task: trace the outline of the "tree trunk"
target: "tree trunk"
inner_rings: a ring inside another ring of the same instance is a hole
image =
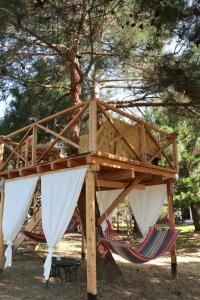
[[[200,208],[197,204],[193,203],[191,203],[191,208],[193,221],[194,223],[195,231],[200,231]]]
[[[97,246],[97,273],[99,276],[103,276],[107,279],[115,278],[116,280],[117,275],[121,275],[121,271],[115,262],[110,251],[106,255],[103,259],[99,252]],[[77,54],[75,50],[71,50],[68,54],[75,63],[76,64],[70,63],[71,89],[71,102],[72,106],[80,103],[81,86],[82,80],[77,70],[78,60],[77,62],[76,54]],[[86,202],[85,187],[83,187],[82,191],[79,198],[78,206],[83,227],[83,231],[85,236],[86,230]],[[77,143],[79,142],[80,128],[80,121],[77,121],[71,128],[70,134],[70,138]],[[69,154],[73,154],[73,155],[78,153],[77,149],[70,147],[69,150]],[[96,204],[96,220],[100,216],[97,203]]]
[[[117,280],[115,279],[121,278],[121,272],[114,259],[111,252],[109,251],[104,258],[99,252],[99,248],[97,246],[97,277],[106,279],[111,281],[112,279]],[[86,210],[85,187],[83,186],[79,199],[78,204],[79,213],[80,213],[84,236],[86,232]],[[97,202],[96,200],[96,221],[100,215],[99,212]],[[97,232],[97,236],[99,233],[101,232]],[[101,228],[98,229],[101,230]]]
[[[77,67],[75,66],[79,66],[78,58],[76,57],[77,51],[74,49],[70,51],[69,50],[68,54],[71,59],[74,63],[75,64],[71,63],[70,65],[70,69],[71,87],[70,91],[71,95],[71,104],[72,106],[76,105],[80,103],[81,87],[82,78],[81,78],[79,72],[78,74]],[[80,127],[80,122],[78,119],[77,122],[71,127],[70,132],[70,136],[71,140],[75,142],[75,143],[79,143]],[[74,155],[78,153],[78,149],[75,148],[70,146],[69,149],[69,154],[73,154]],[[73,118],[74,114],[72,112],[71,118]]]

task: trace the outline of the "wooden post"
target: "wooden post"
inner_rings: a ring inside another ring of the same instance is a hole
[[[173,149],[173,157],[174,165],[174,169],[177,170],[178,173],[178,160],[177,145],[177,139],[175,138],[172,145]]]
[[[97,104],[96,100],[91,100],[89,103],[89,152],[91,152],[95,153],[97,150]]]
[[[82,229],[81,236],[81,259],[84,260],[85,260],[86,255],[85,250],[85,239],[84,234]]]
[[[169,227],[170,229],[174,229],[175,227],[174,213],[173,200],[173,192],[172,183],[169,181],[167,184],[168,203],[168,209],[169,223]],[[176,244],[174,244],[171,249],[171,269],[172,277],[176,277],[177,273],[177,259],[176,248]]]
[[[4,264],[3,251],[4,253],[4,242],[2,228],[3,211],[4,197],[4,188],[1,186],[0,203],[0,270],[3,270]],[[2,186],[3,184],[3,183],[1,180],[1,184]]]
[[[95,176],[94,172],[88,171],[87,175],[86,176],[86,232],[87,254],[87,291],[88,299],[97,299],[97,285],[96,264],[96,240],[95,219]]]
[[[32,165],[35,165],[36,163],[37,146],[37,127],[35,124],[33,127],[32,143]]]
[[[141,157],[143,162],[147,163],[147,153],[146,142],[145,129],[144,124],[142,124],[139,126],[140,134],[140,149]]]

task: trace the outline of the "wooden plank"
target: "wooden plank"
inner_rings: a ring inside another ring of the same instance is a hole
[[[27,168],[19,169],[19,176],[25,176],[33,174],[36,174],[37,172],[37,168],[35,167],[29,167],[31,168]]]
[[[146,127],[145,126],[146,130],[151,138],[155,143],[158,147],[161,153],[162,153],[166,160],[168,162],[172,169],[173,169],[173,166],[171,162],[165,153],[164,150],[162,150],[160,145],[156,138],[154,137],[150,130]]]
[[[128,147],[136,157],[140,160],[141,160],[140,156],[136,149],[130,144],[125,136],[121,136],[121,133],[120,132],[114,123],[114,121],[112,119],[104,109],[101,105],[98,105],[100,108],[103,114],[110,124],[121,137],[121,138]]]
[[[0,198],[0,270],[3,270],[4,266],[4,241],[2,229],[3,210],[4,204],[4,193],[3,182],[1,179],[1,185],[0,189],[1,187],[0,195],[1,193]]]
[[[32,231],[37,224],[41,221],[41,209],[39,209],[35,214],[24,227],[24,230],[28,231]],[[21,233],[20,232],[14,242],[13,247],[15,249],[16,249],[22,244],[26,237],[26,236]]]
[[[95,217],[95,176],[94,172],[93,172],[88,171],[86,177],[86,232],[87,254],[87,289],[88,299],[96,299],[97,295],[97,284],[96,263],[96,238]]]
[[[101,172],[98,177],[100,179],[102,179],[116,181],[130,180],[134,178],[135,177],[135,173],[134,169],[128,169],[126,170],[113,171],[107,172]]]
[[[19,144],[16,146],[14,150],[17,151],[18,151],[18,148],[19,150],[22,144],[25,140],[32,129],[33,128],[29,128],[29,129],[21,140]],[[11,160],[15,153],[13,150],[12,152],[7,159],[3,165],[1,166],[0,170],[1,172],[10,160]]]
[[[87,163],[98,163],[100,166],[105,167],[117,169],[123,169],[134,168],[135,172],[145,173],[150,174],[157,175],[161,175],[170,178],[176,178],[176,171],[175,171],[171,169],[160,167],[161,166],[147,165],[143,164],[137,161],[124,159],[122,157],[121,161],[119,157],[115,158],[114,159],[115,155],[109,154],[105,155],[99,152],[98,151],[98,156],[96,155],[92,155],[87,157]]]
[[[132,183],[127,186],[122,192],[112,203],[106,210],[98,219],[97,221],[98,225],[102,224],[102,222],[106,220],[107,216],[109,216],[118,205],[124,200],[131,190],[132,190],[138,185],[139,181],[139,180],[140,179],[136,180]]]
[[[97,179],[97,187],[101,187],[113,189],[123,189],[130,185],[130,183],[126,182],[120,182],[116,181],[106,180]],[[140,184],[136,184],[138,185],[135,185],[135,189],[143,190],[145,189],[145,185]]]
[[[4,144],[0,142],[0,163],[3,162],[4,152]]]
[[[19,176],[19,170],[9,170],[8,173],[8,178],[11,179],[16,177]]]
[[[172,184],[169,180],[167,184],[168,203],[168,210],[169,224],[169,228],[171,229],[175,229],[175,220],[174,215],[173,198],[173,189]],[[172,276],[176,276],[177,266],[177,257],[176,248],[176,244],[174,244],[171,249],[170,251],[171,257],[171,268]]]
[[[139,126],[140,136],[140,141],[141,157],[143,162],[146,163],[147,163],[147,153],[146,140],[145,129],[144,124],[142,124]]]
[[[173,141],[172,140],[168,140],[163,146],[161,146],[159,151],[154,154],[154,156],[149,159],[148,163],[150,163],[157,157],[161,154],[162,150],[165,150],[169,145],[173,143]]]
[[[51,170],[57,170],[65,168],[68,168],[69,166],[69,165],[67,161],[64,161],[60,162],[55,162],[51,163]]]
[[[84,106],[74,117],[60,132],[59,135],[63,136],[66,132],[77,120],[77,119],[81,117],[88,105],[88,104],[87,102],[85,106],[84,104]],[[56,138],[49,146],[41,155],[38,159],[38,162],[40,162],[53,147],[57,142],[59,139],[60,138]]]
[[[96,186],[100,188],[101,187],[113,189],[122,189],[126,188],[129,184],[129,183],[114,181],[109,180],[105,180],[97,179],[97,181]]]
[[[50,171],[51,169],[51,164],[46,164],[48,165],[41,165],[37,166],[37,167],[36,170],[37,168],[37,173],[41,173]]]
[[[177,144],[177,139],[175,138],[172,145],[173,149],[173,157],[174,167],[177,172],[179,171],[178,160]]]
[[[19,157],[25,162],[26,166],[29,166],[30,164],[28,160],[20,154],[11,146],[4,142],[5,147],[9,149],[12,153],[11,154],[13,153],[17,156]]]
[[[33,128],[32,143],[32,165],[35,165],[36,164],[37,150],[37,126],[34,125]]]
[[[42,124],[52,120],[58,117],[60,117],[72,111],[76,110],[81,107],[85,105],[87,103],[89,103],[89,101],[85,101],[87,102],[81,103],[79,104],[66,109],[54,114],[47,117],[31,124],[24,127],[9,134],[4,137],[6,138],[10,138],[19,134],[27,130],[29,130],[33,128],[31,127],[38,124]]]
[[[97,104],[96,100],[91,100],[89,103],[89,151],[93,153],[94,152],[96,152],[97,148]]]
[[[54,136],[58,138],[59,139],[63,140],[65,143],[69,144],[74,147],[74,148],[79,149],[79,145],[75,143],[67,138],[64,137],[52,130],[46,127],[45,127],[42,125],[37,124],[37,128],[38,126],[39,128],[44,130],[45,132],[49,133]]]

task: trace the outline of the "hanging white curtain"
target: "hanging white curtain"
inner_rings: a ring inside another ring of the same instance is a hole
[[[100,214],[102,215],[106,210],[113,202],[119,195],[123,190],[121,189],[116,189],[118,190],[114,190],[98,191],[96,192],[97,200],[99,208]],[[108,226],[105,220],[101,225],[103,232],[105,232]],[[107,220],[111,220],[113,216],[114,212],[115,214],[116,208],[112,213],[107,216]]]
[[[139,228],[143,236],[145,236],[148,232],[150,227],[154,226],[161,212],[161,210],[165,200],[167,199],[167,189],[165,184],[163,184],[159,185],[147,186],[145,190],[133,190],[128,194],[127,198],[129,202],[135,218]]]
[[[66,229],[71,219],[77,203],[86,174],[87,168],[77,168],[77,169],[65,171],[57,173],[41,176],[41,195],[42,217],[42,225],[45,236],[47,241],[48,247],[48,255],[45,261],[44,268],[44,274],[46,281],[49,277],[49,273],[50,273],[52,257],[53,253],[53,249],[63,236]]]
[[[4,254],[6,258],[5,267],[11,266],[12,262],[12,248],[13,242],[17,236],[21,229],[28,213],[36,186],[39,177],[31,177],[33,178],[21,179],[5,182],[5,193],[4,206],[2,227],[3,231],[4,238],[7,242],[7,248]]]

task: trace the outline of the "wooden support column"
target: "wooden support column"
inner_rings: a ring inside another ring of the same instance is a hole
[[[32,165],[35,165],[36,163],[37,146],[37,127],[35,124],[33,127],[32,143]]]
[[[177,145],[177,139],[174,139],[172,146],[173,148],[173,155],[174,165],[174,169],[177,170],[178,173],[178,160]]]
[[[97,284],[96,263],[96,238],[95,217],[95,173],[90,171],[89,170],[86,176],[86,232],[87,254],[87,291],[88,299],[97,299]]]
[[[89,103],[89,152],[91,152],[95,153],[97,150],[97,104],[96,100],[91,100]]]
[[[140,146],[141,150],[140,148],[141,157],[143,162],[147,163],[147,153],[146,140],[145,129],[144,124],[142,124],[139,126],[140,134]]]
[[[3,211],[4,197],[4,190],[2,186],[1,187],[0,204],[0,270],[3,270],[4,266],[4,256],[3,258],[4,252],[4,242],[2,228]],[[3,184],[2,180],[1,183],[2,184]]]
[[[86,256],[85,249],[85,239],[83,231],[82,230],[81,237],[81,259],[84,260],[85,260]]]
[[[172,182],[169,181],[167,184],[168,203],[168,209],[169,223],[169,227],[170,229],[174,229],[175,227],[174,210],[173,203],[173,191]],[[177,259],[176,248],[176,244],[174,244],[171,249],[170,254],[171,252],[171,269],[172,277],[175,278],[177,274]]]

